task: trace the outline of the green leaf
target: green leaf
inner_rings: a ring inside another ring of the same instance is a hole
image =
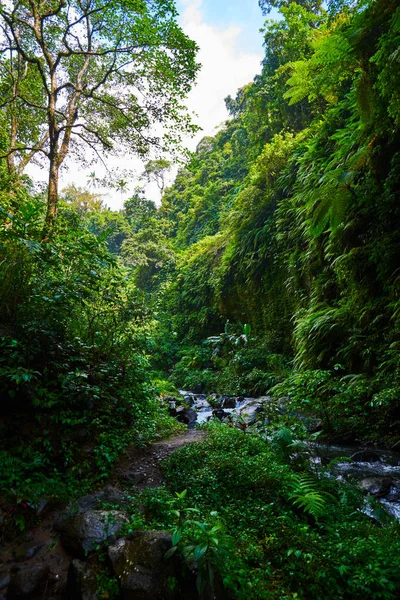
[[[174,546],[168,550],[165,554],[164,557],[165,559],[169,559],[171,557],[175,554],[177,550],[177,546]]]
[[[175,530],[172,537],[172,544],[175,545],[179,543],[179,542],[182,538],[182,532],[181,528],[179,528]]]

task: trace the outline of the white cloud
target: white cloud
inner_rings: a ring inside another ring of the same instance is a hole
[[[225,107],[224,98],[229,95],[235,95],[238,89],[251,81],[260,68],[261,54],[254,54],[241,52],[238,46],[238,39],[241,32],[240,25],[230,26],[225,29],[220,29],[206,22],[202,10],[202,0],[185,0],[185,9],[181,18],[181,24],[186,34],[197,43],[200,49],[198,59],[202,66],[196,85],[189,95],[187,106],[198,115],[198,122],[204,131],[197,135],[194,142],[189,142],[190,149],[205,135],[211,135],[219,125],[227,119],[228,115]]]

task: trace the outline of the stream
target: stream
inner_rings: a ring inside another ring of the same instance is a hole
[[[379,501],[386,512],[400,521],[400,454],[383,448],[358,444],[331,444],[323,442],[307,442],[307,453],[317,473],[322,472],[327,476],[333,476],[340,481],[346,481],[359,487]],[[172,412],[178,419],[187,424],[189,428],[193,428],[206,422],[214,416],[221,420],[230,417],[236,417],[250,425],[256,422],[259,414],[272,399],[267,396],[256,398],[212,394],[208,396],[204,394],[198,394],[184,390],[178,390],[186,407],[176,407],[175,402],[170,402]],[[372,515],[372,510],[366,501],[365,513]],[[327,472],[325,468],[336,459]],[[309,422],[314,423],[319,420],[310,418]]]

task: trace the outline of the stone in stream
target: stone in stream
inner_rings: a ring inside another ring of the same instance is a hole
[[[214,409],[212,415],[222,421],[224,418],[229,416],[229,413],[225,412],[222,408],[216,408],[218,409]]]
[[[363,479],[359,484],[360,488],[365,490],[371,494],[377,497],[382,497],[386,495],[389,491],[391,486],[392,481],[390,478],[380,477],[372,477]]]
[[[196,422],[197,418],[197,414],[195,410],[188,408],[181,407],[177,409],[177,414],[176,416],[177,420],[187,425],[189,425]]]
[[[370,450],[362,450],[355,453],[350,457],[353,462],[369,462],[367,463],[381,462],[379,455],[375,452]]]
[[[107,549],[112,568],[120,583],[122,600],[154,600],[159,599],[168,600],[174,598],[175,594],[168,584],[170,578],[179,576],[180,561],[175,556],[170,559],[165,559],[165,554],[172,546],[172,539],[170,534],[158,531],[136,531],[129,536],[121,539]]]
[[[224,397],[224,399],[222,403],[222,408],[227,409],[233,409],[235,408],[237,403],[237,399],[235,397],[231,396],[226,396],[228,397]]]
[[[129,522],[128,518],[123,512],[114,510],[89,510],[70,517],[60,524],[59,528],[61,531],[61,540],[65,548],[75,557],[80,558],[84,558],[87,552],[93,551],[97,546],[107,542],[114,542],[117,534],[125,523]]]
[[[399,503],[400,501],[400,490],[398,487],[392,486],[389,491],[385,498],[388,502],[394,502]]]

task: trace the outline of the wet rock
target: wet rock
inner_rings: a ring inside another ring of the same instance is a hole
[[[79,513],[69,518],[61,524],[61,540],[65,548],[75,557],[80,558],[84,558],[86,553],[92,551],[99,545],[105,543],[115,543],[116,535],[124,524],[128,523],[128,519],[123,512],[114,510],[89,510],[83,513]]]
[[[397,487],[392,486],[389,491],[385,498],[388,502],[400,502],[400,489]]]
[[[258,416],[263,410],[264,404],[257,399],[245,398],[245,402],[244,406],[240,410],[240,416],[244,418],[248,425],[254,424],[257,420]]]
[[[181,409],[177,409],[177,413],[176,417],[178,421],[188,425],[195,422],[197,419],[197,415],[196,411],[190,408],[179,408]]]
[[[389,492],[391,485],[392,480],[390,478],[378,477],[364,478],[359,484],[360,488],[365,490],[371,494],[378,497],[383,497]]]
[[[77,559],[74,559],[70,564],[67,581],[66,600],[98,600],[99,597],[97,591],[98,587],[96,574],[92,568],[88,564]]]
[[[37,564],[35,565],[25,566],[21,567],[15,572],[11,576],[7,591],[7,598],[10,600],[21,598],[26,598],[30,599],[34,593],[38,592],[41,587],[45,582],[47,578],[49,570],[48,566],[43,564]]]
[[[210,405],[207,401],[206,398],[200,397],[198,398],[196,398],[196,400],[192,408],[198,411],[210,409]]]
[[[368,462],[372,463],[376,462],[380,462],[380,458],[378,454],[376,452],[369,450],[362,450],[355,453],[350,457],[353,462]]]
[[[113,570],[120,582],[122,600],[155,600],[159,599],[168,600],[173,598],[174,594],[168,585],[168,578],[177,575],[179,564],[175,558],[165,560],[165,553],[172,545],[170,534],[157,531],[138,531],[125,538],[119,540],[107,550]]]
[[[18,546],[14,551],[14,556],[16,561],[23,561],[31,558],[34,556],[43,548],[44,544],[40,543],[30,542],[32,543],[25,543]]]
[[[222,408],[231,409],[235,408],[236,406],[236,399],[235,397],[231,397],[227,396],[229,397],[225,397],[222,403]]]
[[[229,413],[225,412],[222,408],[216,408],[218,409],[214,409],[212,415],[222,421],[225,418],[229,416]]]

